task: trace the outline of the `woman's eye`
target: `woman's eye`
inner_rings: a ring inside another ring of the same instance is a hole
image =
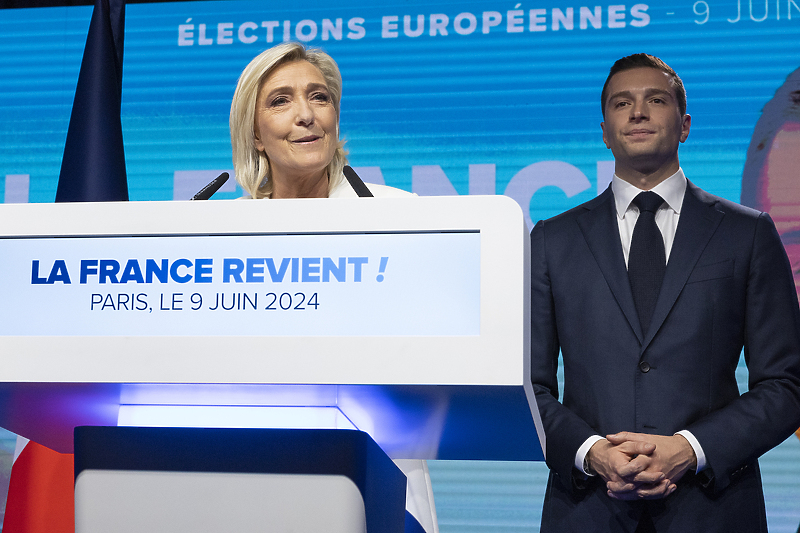
[[[330,98],[328,94],[319,92],[321,93],[316,93],[312,94],[312,100],[314,100],[320,102],[326,102],[330,101]]]
[[[270,107],[279,106],[285,104],[288,102],[288,98],[284,96],[279,96],[274,98],[273,98],[270,103]]]

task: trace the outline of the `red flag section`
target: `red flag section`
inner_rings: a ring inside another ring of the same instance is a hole
[[[74,463],[72,454],[61,454],[30,440],[13,463],[10,479],[3,528],[3,533],[74,533]]]

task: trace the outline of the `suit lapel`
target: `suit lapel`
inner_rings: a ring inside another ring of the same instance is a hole
[[[701,255],[725,214],[713,208],[717,201],[689,182],[686,190],[676,233],[661,290],[654,311],[651,325],[642,347],[643,352],[660,328],[678,298]]]
[[[593,201],[585,205],[587,211],[577,217],[577,222],[580,228],[592,254],[617,302],[638,339],[642,344],[643,338],[629,282],[621,245],[613,193],[610,186],[599,196]]]

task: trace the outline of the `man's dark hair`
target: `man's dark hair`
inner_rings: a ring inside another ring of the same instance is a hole
[[[620,72],[643,67],[656,69],[666,73],[670,76],[670,81],[675,91],[678,105],[681,115],[685,115],[687,106],[686,101],[686,92],[682,81],[675,71],[659,58],[645,53],[638,53],[619,59],[613,64],[603,87],[601,95],[601,110],[605,118],[605,106],[607,98],[607,91],[610,80],[616,74]]]

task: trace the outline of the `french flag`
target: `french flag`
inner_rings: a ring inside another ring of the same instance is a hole
[[[18,436],[10,479],[3,526],[4,533],[74,533],[74,462],[72,454],[62,454],[22,437]]]
[[[124,0],[95,0],[76,90],[64,152],[56,197],[56,202],[93,201],[124,201],[129,200],[121,124],[122,70],[125,4]],[[72,454],[63,454],[19,436],[10,478],[3,528],[4,533],[74,533],[74,460]]]

